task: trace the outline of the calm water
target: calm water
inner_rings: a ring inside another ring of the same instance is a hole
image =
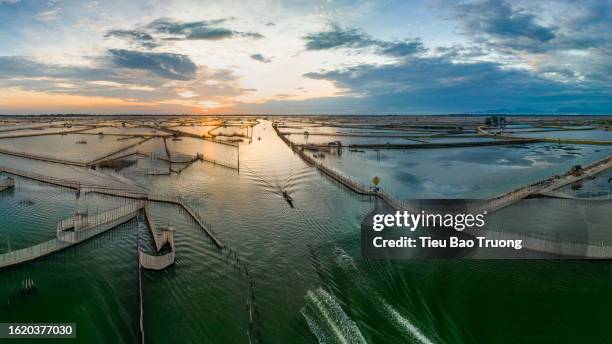
[[[142,138],[122,140],[118,141],[117,137],[111,136],[68,134],[63,135],[24,137],[0,140],[0,149],[4,149],[26,153],[42,155],[61,158],[73,161],[84,161],[86,162],[105,155],[105,153],[125,147],[141,140]],[[76,144],[77,141],[85,140],[86,144]],[[40,147],[45,147],[42,151]]]
[[[483,142],[494,141],[494,138],[480,137],[438,137],[418,136],[386,137],[351,136],[325,135],[313,135],[305,136],[302,134],[292,134],[287,137],[295,144],[312,144],[325,145],[330,142],[341,141],[343,146],[352,145],[375,145],[394,144],[405,145],[410,144],[417,145],[423,143],[438,143],[461,142]]]
[[[600,141],[612,141],[612,131],[606,130],[576,130],[572,131],[552,131],[548,132],[528,133],[521,133],[517,136],[532,137],[554,138],[567,139],[597,140]]]
[[[142,176],[135,170],[146,167],[168,167],[147,157],[115,177],[128,178],[155,194],[182,196],[209,222],[222,240],[240,255],[252,278],[258,312],[253,328],[249,328],[246,301],[250,282],[188,217],[172,205],[153,204],[154,221],[160,226],[173,225],[176,229],[177,265],[161,272],[144,271],[143,278],[144,313],[146,341],[154,343],[187,342],[244,343],[259,340],[270,343],[358,342],[362,338],[369,343],[451,343],[541,341],[572,343],[587,339],[603,343],[610,337],[612,270],[607,262],[551,261],[375,261],[360,258],[359,222],[374,206],[373,201],[356,195],[304,164],[275,134],[269,122],[263,121],[253,130],[253,143],[240,146],[240,172],[199,161],[177,176]],[[137,241],[150,248],[149,235],[141,216],[86,243],[31,263],[0,272],[0,321],[76,321],[79,343],[136,342],[138,334]],[[575,148],[539,144],[526,146],[354,153],[327,157],[325,162],[368,182],[373,174],[381,176],[383,187],[401,197],[481,197],[494,195],[548,175],[565,171],[575,163],[588,163],[611,153],[598,147],[579,146]],[[124,203],[122,199],[89,194],[77,198],[73,191],[17,178],[17,188],[0,195],[0,252],[36,243],[53,237],[56,222],[80,209],[107,209]],[[238,154],[233,148],[184,138],[170,143],[172,151],[187,154],[202,152],[230,161]],[[86,179],[88,174],[77,169],[0,156],[0,164]],[[550,225],[537,226],[538,230],[555,230],[554,222],[563,212],[563,203],[535,207]],[[17,292],[23,278],[33,277],[40,291],[24,297]],[[161,156],[164,151],[162,140],[152,140],[137,149],[151,149]],[[527,203],[497,214],[510,220],[516,218]],[[294,210],[283,200],[282,191],[287,191],[294,200]],[[109,175],[98,173],[94,178],[111,181]],[[609,210],[604,206],[595,212],[603,217]],[[112,183],[131,183],[122,179],[112,179]]]
[[[326,163],[363,182],[369,184],[375,175],[379,176],[381,188],[388,190],[402,198],[480,198],[491,197],[552,175],[566,172],[575,164],[585,165],[611,154],[612,149],[604,146],[590,146],[547,144],[536,144],[524,145],[431,149],[397,150],[365,150],[361,152],[352,152],[345,150],[341,156],[330,154],[326,156]]]

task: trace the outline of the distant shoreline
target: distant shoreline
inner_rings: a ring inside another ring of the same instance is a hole
[[[23,118],[34,117],[57,118],[101,117],[124,118],[140,118],[153,117],[157,118],[180,117],[324,117],[343,117],[347,118],[354,117],[403,117],[407,118],[422,117],[483,117],[498,116],[528,118],[553,118],[557,117],[564,118],[578,118],[582,119],[589,118],[597,118],[608,117],[612,118],[612,113],[590,114],[578,114],[570,113],[562,114],[552,113],[548,114],[544,113],[535,114],[497,113],[457,113],[455,114],[0,114],[0,118]]]

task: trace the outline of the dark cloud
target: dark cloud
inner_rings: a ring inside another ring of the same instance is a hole
[[[569,50],[600,49],[610,51],[612,48],[612,40],[609,39],[612,29],[612,1],[608,0],[593,0],[573,1],[566,0],[558,3],[565,5],[566,9],[564,15],[556,19],[556,24],[559,26],[557,38],[547,44],[546,48],[550,50]]]
[[[104,37],[115,37],[127,39],[133,42],[146,48],[154,48],[158,46],[158,43],[156,43],[154,37],[150,34],[146,32],[137,30],[111,30],[106,33]]]
[[[349,113],[431,113],[484,111],[495,108],[533,108],[542,111],[555,111],[561,108],[576,108],[585,103],[591,104],[591,112],[608,112],[612,110],[612,90],[593,82],[571,83],[559,82],[546,78],[525,70],[511,69],[499,64],[491,62],[457,63],[446,57],[410,57],[394,64],[378,65],[366,64],[343,69],[324,71],[305,74],[308,78],[331,81],[338,88],[348,90],[344,96],[307,101],[302,106],[323,111],[345,111]],[[294,103],[281,103],[290,108],[298,105]]]
[[[612,42],[609,38],[612,24],[612,6],[610,0],[564,1],[555,2],[565,11],[561,17],[549,12],[553,7],[546,7],[540,3],[538,13],[533,13],[522,7],[504,0],[481,0],[476,2],[464,3],[453,6],[453,18],[458,21],[464,33],[476,43],[504,52],[522,51],[534,53],[551,53],[570,50],[601,49],[610,51]],[[556,18],[554,24],[545,25],[539,15]]]
[[[147,27],[150,28],[154,32],[167,34],[172,36],[171,39],[187,39],[216,40],[230,38],[233,36],[233,31],[225,28],[212,26],[223,22],[222,20],[189,22],[185,23],[175,21],[168,19],[159,19],[150,23]]]
[[[187,34],[194,30],[201,28],[211,27],[217,25],[224,23],[227,19],[220,19],[203,21],[185,22],[181,22],[173,20],[169,18],[160,18],[153,21],[146,26],[154,31],[177,35],[182,34]]]
[[[256,32],[235,32],[235,34],[237,34],[242,37],[246,38],[257,39],[261,39],[265,37],[265,36]]]
[[[245,32],[232,30],[221,26],[229,19],[221,19],[186,22],[177,21],[169,18],[159,18],[146,25],[138,27],[134,29],[117,29],[108,31],[104,37],[117,37],[129,40],[132,44],[151,49],[161,46],[164,41],[203,40],[220,40],[232,38],[239,38],[260,39],[264,36],[256,32]]]
[[[202,27],[195,29],[191,30],[186,34],[182,37],[173,37],[170,39],[177,40],[220,40],[230,38],[234,36],[234,31],[224,28],[216,28]]]
[[[409,40],[394,42],[379,42],[378,44],[381,49],[381,53],[384,55],[394,56],[399,57],[411,55],[421,52],[425,50],[423,45],[420,39],[416,39],[411,41]]]
[[[344,29],[336,24],[332,24],[330,30],[309,34],[303,37],[306,42],[305,46],[307,50],[324,50],[338,48],[360,48],[373,45],[375,43],[368,35],[357,29]]]
[[[270,63],[272,60],[269,58],[263,56],[262,54],[257,53],[255,54],[250,55],[250,58],[257,61],[264,63]]]
[[[111,49],[109,52],[111,61],[115,65],[123,68],[143,70],[149,71],[162,77],[170,79],[183,80],[188,80],[196,78],[197,66],[186,55],[169,53],[156,53],[136,51],[120,49]]]
[[[336,24],[331,24],[330,30],[312,33],[302,37],[305,41],[305,46],[307,50],[324,50],[344,48],[352,48],[356,49],[365,48],[373,48],[383,55],[399,57],[415,54],[424,51],[424,47],[420,39],[397,41],[392,42],[375,39],[360,30],[352,28],[343,28]]]
[[[458,4],[455,9],[456,17],[462,22],[462,26],[468,33],[478,35],[480,34],[489,35],[502,40],[509,39],[508,43],[512,42],[521,43],[521,41],[526,41],[522,44],[530,45],[549,41],[556,37],[555,30],[556,29],[539,24],[536,16],[519,8],[514,8],[507,2],[503,0],[483,0],[478,2]]]
[[[48,64],[25,57],[15,56],[17,57],[0,57],[0,87],[15,87],[27,90],[51,93],[75,94],[89,96],[115,97],[119,98],[128,97],[142,99],[161,96],[162,91],[156,91],[166,81],[145,71],[128,70],[117,68],[104,64],[102,60],[99,66],[85,67]]]
[[[584,9],[582,13],[571,19],[572,26],[580,28],[589,27],[595,27],[609,31],[612,26],[612,2],[609,0],[587,0],[580,2],[580,7]]]
[[[184,22],[177,21],[167,18],[160,18],[150,23],[146,27],[155,33],[169,35],[163,39],[174,40],[217,40],[238,37],[257,39],[265,37],[257,32],[243,32],[233,30],[218,26],[224,23],[227,19],[222,19],[202,21]]]
[[[275,111],[285,108],[295,112],[398,113],[484,112],[502,108],[509,112],[523,112],[523,108],[539,112],[554,112],[570,110],[585,113],[606,113],[612,111],[612,42],[609,38],[612,12],[609,0],[594,0],[579,3],[568,1],[563,4],[573,11],[548,25],[537,13],[549,20],[556,17],[554,13],[547,13],[545,7],[522,8],[502,0],[483,0],[471,2],[452,3],[453,19],[457,21],[470,42],[467,46],[458,44],[432,49],[428,55],[420,40],[386,41],[375,39],[358,29],[345,29],[333,24],[330,29],[303,37],[309,50],[343,49],[372,49],[383,55],[403,57],[392,64],[364,64],[340,69],[320,71],[304,74],[309,78],[332,82],[342,92],[333,97],[302,101],[280,100],[262,105],[263,110]]]
[[[601,87],[612,88],[612,41],[609,37],[612,33],[612,2],[608,0],[587,0],[583,1],[559,0],[553,4],[537,3],[523,3],[523,7],[515,2],[500,0],[479,0],[473,2],[451,3],[445,2],[445,8],[452,8],[452,18],[458,22],[462,31],[471,41],[471,45],[479,49],[487,55],[508,64],[529,64],[534,72],[545,75],[558,81],[572,81],[577,84],[585,81],[601,83]],[[455,51],[457,59],[469,60],[470,56],[462,55],[460,49]],[[442,53],[449,57],[454,53],[450,50]]]
[[[240,88],[240,79],[229,69],[211,69],[200,65],[193,73],[196,77],[185,80],[176,77],[175,72],[162,71],[158,68],[172,68],[178,68],[176,64],[158,56],[148,56],[141,61],[155,60],[155,63],[162,61],[168,66],[140,68],[138,64],[123,66],[115,64],[112,56],[121,56],[134,55],[138,52],[116,53],[92,60],[96,65],[89,67],[47,64],[24,57],[16,56],[12,57],[0,56],[0,88],[17,88],[29,91],[43,92],[52,94],[56,93],[98,97],[106,97],[148,102],[177,100],[177,93],[187,89],[196,95],[189,100],[197,101],[203,99],[221,102],[228,97],[234,97],[253,91],[252,89]],[[167,79],[173,79],[170,84]],[[170,78],[166,77],[169,72]]]
[[[112,77],[115,73],[104,68],[94,67],[67,66],[61,65],[51,65],[39,62],[30,58],[18,56],[0,56],[0,79],[4,79],[24,77],[29,78],[52,78],[71,79],[75,78],[80,79],[96,80],[98,79]]]

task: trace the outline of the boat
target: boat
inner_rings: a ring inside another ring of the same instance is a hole
[[[80,139],[80,140],[75,143],[79,144],[87,144],[87,141],[83,138]]]

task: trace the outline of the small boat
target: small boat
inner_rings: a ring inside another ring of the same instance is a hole
[[[87,142],[84,138],[80,138],[82,139],[76,142],[78,144],[87,144]]]
[[[173,136],[172,141],[181,141],[183,140],[179,137],[174,137]]]
[[[286,201],[290,206],[292,208],[294,208],[293,201],[292,197],[289,195],[287,191],[283,191],[282,194]]]

